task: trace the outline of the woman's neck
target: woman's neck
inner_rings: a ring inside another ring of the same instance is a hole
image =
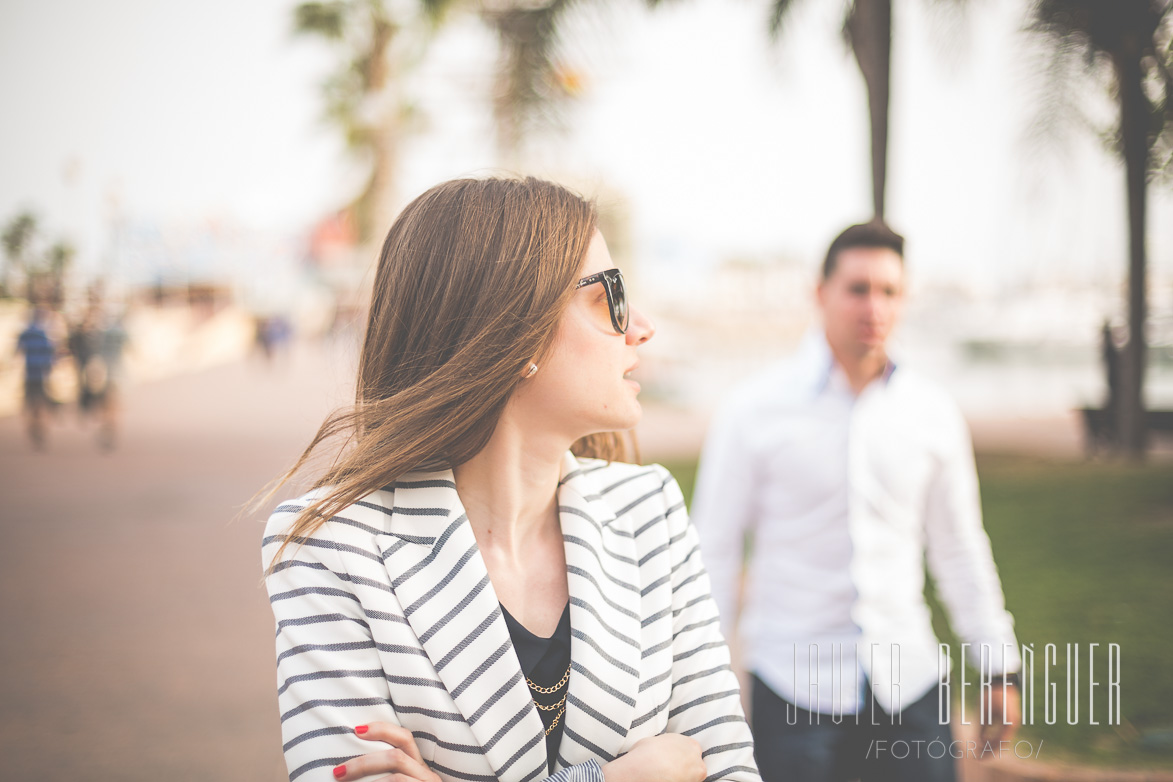
[[[454,468],[457,490],[480,548],[484,552],[488,549],[510,561],[522,563],[535,543],[560,534],[556,509],[556,493],[561,474],[562,459],[569,445],[539,436],[512,422],[507,415],[502,418],[485,448],[470,460]]]
[[[563,457],[570,444],[553,437],[538,437],[532,426],[520,426],[507,415],[503,417],[486,447],[472,459],[453,469],[458,492],[498,599],[522,625],[543,638],[553,634],[568,598],[565,555],[556,498]]]

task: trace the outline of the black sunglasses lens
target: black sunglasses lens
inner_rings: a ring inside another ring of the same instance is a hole
[[[621,332],[626,332],[628,325],[629,313],[627,297],[623,278],[621,274],[617,273],[613,276],[608,275],[606,279],[611,293],[612,311],[615,320],[615,324]]]

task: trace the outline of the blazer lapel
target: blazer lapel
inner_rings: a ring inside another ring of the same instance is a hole
[[[641,650],[640,590],[639,569],[632,532],[618,524],[615,513],[599,494],[608,487],[598,485],[592,476],[603,464],[582,465],[567,452],[558,497],[559,512],[567,564],[572,634],[571,654],[572,664],[563,738],[559,750],[559,765],[575,765],[596,756],[610,761],[622,748],[633,717],[640,676]]]
[[[500,782],[523,782],[546,776],[546,756],[543,725],[531,698],[492,584],[457,493],[451,470],[411,474],[395,484],[391,528],[395,542],[384,552],[385,562],[405,616]]]

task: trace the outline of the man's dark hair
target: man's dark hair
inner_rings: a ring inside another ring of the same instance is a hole
[[[855,248],[884,248],[893,250],[903,260],[904,238],[891,229],[885,222],[879,219],[875,219],[867,223],[852,225],[839,234],[829,246],[822,268],[822,279],[827,280],[834,271],[840,253],[845,250]]]

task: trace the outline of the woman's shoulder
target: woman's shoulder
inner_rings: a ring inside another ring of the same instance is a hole
[[[576,468],[563,478],[564,485],[570,485],[588,498],[601,500],[611,507],[618,516],[646,508],[661,513],[670,512],[683,507],[683,496],[675,479],[667,469],[658,463],[645,465],[620,462],[610,462],[599,459],[575,457]]]
[[[333,513],[307,535],[292,533],[293,542],[300,544],[312,541],[311,545],[347,550],[356,548],[369,551],[379,549],[377,537],[388,534],[394,506],[394,490],[388,488],[371,492]],[[295,525],[310,505],[329,496],[330,487],[319,487],[297,497],[283,501],[270,514],[265,527],[264,544],[279,543],[290,537]]]
[[[620,481],[625,483],[634,482],[640,485],[663,485],[674,479],[669,471],[660,464],[638,464],[585,457],[573,457],[572,469],[562,478],[563,483],[582,478],[603,488],[614,485]]]

